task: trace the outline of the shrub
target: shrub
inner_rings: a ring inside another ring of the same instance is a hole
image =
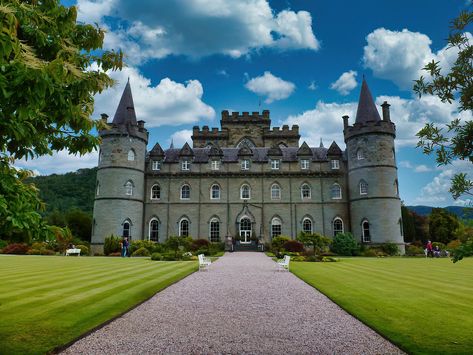
[[[304,256],[293,256],[295,257],[291,257],[291,261],[296,261],[301,262],[306,261],[306,257]]]
[[[446,248],[451,251],[457,249],[462,244],[460,240],[457,239],[452,241],[447,244]]]
[[[160,253],[156,252],[151,255],[151,260],[158,261],[159,261],[163,260],[163,255]]]
[[[400,252],[397,244],[390,242],[389,242],[381,245],[380,248],[382,252],[390,256],[399,255]]]
[[[41,255],[41,250],[37,249],[31,249],[29,250],[28,250],[26,254],[29,255]]]
[[[25,255],[28,251],[29,248],[27,244],[21,243],[12,243],[3,248],[3,253],[6,254],[10,254]]]
[[[317,262],[318,260],[316,256],[315,255],[312,255],[305,257],[305,260],[308,262]]]
[[[424,249],[421,247],[414,245],[407,245],[406,248],[406,255],[410,256],[423,255],[424,255]]]
[[[181,250],[185,250],[189,247],[192,242],[193,241],[191,237],[169,236],[165,243],[166,247],[174,252],[173,260],[179,259],[178,258],[178,251]]]
[[[271,242],[271,251],[276,254],[277,258],[278,257],[281,255],[283,247],[285,243],[291,240],[289,237],[283,236],[276,236],[278,237],[274,237]]]
[[[378,256],[376,249],[372,248],[369,248],[365,250],[362,254],[362,256],[367,257],[374,257]]]
[[[150,254],[149,250],[143,247],[138,249],[131,254],[131,256],[135,257],[142,256],[150,256]]]
[[[461,260],[465,257],[469,256],[473,256],[473,240],[467,240],[467,241],[463,243],[456,249],[452,251],[452,255],[451,257],[453,262],[455,263]]]
[[[326,251],[327,247],[331,244],[332,240],[318,233],[307,233],[301,232],[297,237],[297,239],[305,245],[311,247],[312,247],[314,257],[317,253],[321,254],[319,253]]]
[[[190,246],[190,250],[193,251],[195,251],[201,249],[206,249],[208,250],[211,243],[208,240],[204,239],[195,239],[197,240],[193,240]]]
[[[290,240],[286,242],[285,242],[283,246],[284,249],[289,252],[303,252],[304,250],[304,245],[298,241],[296,240]]]
[[[104,254],[100,252],[96,252],[92,255],[97,256],[104,256]]]
[[[40,255],[55,255],[55,252],[52,250],[47,249],[43,249],[41,250],[40,251]]]
[[[161,253],[165,251],[165,248],[163,244],[158,243],[154,243],[154,244],[153,248],[151,252],[152,254],[155,253]]]
[[[4,240],[0,239],[0,249],[2,249],[8,245],[8,242]]]
[[[338,260],[336,258],[327,256],[323,256],[321,261],[324,262],[337,262]]]
[[[438,242],[433,242],[432,245],[434,249],[437,245],[438,246],[440,250],[444,250],[446,249],[446,245],[444,243]]]
[[[143,248],[147,249],[150,254],[154,252],[155,252],[155,250],[154,250],[157,243],[147,240],[135,240],[131,242],[129,246],[129,252],[132,256],[134,254],[133,253],[139,249]],[[156,252],[160,252],[158,251],[156,251]]]
[[[81,244],[77,244],[79,245],[76,245],[76,248],[81,250],[80,254],[83,255],[89,255],[89,248],[86,246]]]
[[[358,252],[359,248],[358,244],[351,233],[347,232],[348,233],[338,233],[334,238],[331,246],[331,250],[335,253],[339,255],[348,256],[353,256]]]
[[[104,254],[106,255],[110,255],[114,253],[119,253],[120,255],[121,249],[121,245],[120,247],[121,239],[122,238],[111,235],[110,237],[106,237],[104,243]]]
[[[109,254],[107,255],[109,256],[115,257],[119,257],[121,256],[121,252],[114,252]]]

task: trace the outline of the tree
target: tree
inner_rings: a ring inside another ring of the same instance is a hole
[[[429,218],[429,227],[431,239],[433,241],[440,242],[446,244],[455,239],[456,239],[455,233],[460,225],[457,216],[453,214],[442,208],[433,208]]]
[[[407,242],[412,242],[416,240],[415,221],[414,217],[412,213],[407,207],[402,204],[401,207],[401,213],[402,217],[403,229],[404,241]]]
[[[348,232],[344,233],[338,233],[334,238],[331,246],[331,250],[335,253],[339,255],[348,256],[356,255],[360,248],[357,242],[351,233]]]
[[[425,243],[429,240],[430,236],[429,229],[429,218],[425,216],[423,216],[412,211],[412,215],[414,219],[414,223],[415,229],[416,240],[419,240]]]
[[[431,79],[427,80],[422,76],[416,81],[413,90],[420,96],[424,94],[436,95],[444,102],[452,102],[458,100],[460,111],[473,111],[473,47],[469,37],[466,32],[473,23],[473,13],[471,4],[470,9],[462,12],[458,17],[451,22],[451,28],[448,40],[448,51],[457,50],[459,55],[447,74],[442,72],[439,62],[431,61],[423,69],[429,73]],[[425,154],[436,153],[436,160],[439,165],[451,164],[454,159],[467,160],[473,164],[473,121],[469,120],[463,122],[457,118],[447,124],[447,131],[432,122],[427,124],[416,134],[419,138],[417,146],[422,148]],[[450,189],[452,196],[456,199],[464,194],[473,195],[473,181],[465,172],[454,175]]]
[[[178,259],[178,252],[180,248],[184,249],[189,248],[192,242],[193,241],[191,237],[173,236],[171,236],[166,240],[165,245],[166,247],[174,251],[174,258]]]
[[[291,240],[289,237],[285,236],[277,236],[271,239],[271,248],[272,252],[277,256],[275,257],[280,257],[281,251],[282,250],[285,243]]]
[[[92,151],[100,141],[90,132],[94,129],[105,129],[105,124],[101,120],[95,121],[90,118],[93,111],[93,96],[114,84],[105,71],[122,69],[122,52],[98,52],[103,45],[104,31],[95,26],[76,22],[77,8],[61,6],[59,0],[32,1],[28,0],[0,0],[0,20],[2,28],[0,35],[0,235],[7,237],[19,231],[28,230],[37,238],[44,238],[52,233],[38,212],[44,207],[34,186],[24,182],[30,173],[12,167],[16,159],[37,157],[65,149],[74,154],[81,154]],[[91,63],[97,63],[100,69],[91,69]]]
[[[313,248],[313,252],[314,256],[319,252],[319,253],[328,246],[330,245],[331,241],[331,239],[323,236],[321,234],[315,233],[307,233],[301,232],[296,239],[305,245]]]
[[[67,226],[71,231],[72,235],[84,241],[89,241],[90,243],[92,228],[92,220],[91,216],[84,212],[80,210],[71,210],[66,215],[66,220]]]

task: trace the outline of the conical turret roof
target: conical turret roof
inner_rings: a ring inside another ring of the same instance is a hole
[[[121,98],[117,109],[112,123],[118,125],[124,125],[128,124],[137,125],[136,115],[135,112],[130,83],[128,78],[128,81],[126,85]]]
[[[370,121],[381,121],[380,115],[377,110],[373,99],[365,79],[363,78],[356,117],[355,123],[364,123]]]

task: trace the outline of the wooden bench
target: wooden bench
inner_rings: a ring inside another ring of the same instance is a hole
[[[81,252],[81,251],[82,250],[77,248],[74,248],[70,249],[66,249],[65,257],[66,256],[70,256],[72,254],[78,254],[79,257]]]
[[[199,271],[203,270],[207,268],[211,265],[211,263],[210,259],[206,258],[204,254],[200,254],[198,255],[199,263]]]
[[[277,261],[278,271],[281,270],[285,270],[289,271],[290,256],[286,255],[285,254],[284,259],[282,259]]]

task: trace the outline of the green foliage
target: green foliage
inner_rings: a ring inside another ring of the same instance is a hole
[[[356,255],[359,251],[359,246],[357,242],[351,233],[347,232],[348,233],[338,233],[333,239],[331,246],[331,250],[335,253],[339,255],[348,256]]]
[[[154,253],[151,256],[151,260],[155,261],[159,261],[163,260],[163,257],[161,253],[156,253],[158,252]]]
[[[2,253],[7,254],[12,254],[23,255],[27,253],[29,248],[27,244],[21,243],[13,243],[8,245],[2,249]]]
[[[431,239],[433,241],[441,242],[445,244],[455,239],[455,232],[458,228],[460,224],[456,215],[450,213],[444,209],[440,208],[434,208],[429,218],[429,227]]]
[[[401,211],[403,227],[403,231],[404,241],[407,242],[412,242],[417,239],[416,238],[415,219],[412,212],[403,204],[401,206]]]
[[[149,250],[143,247],[138,249],[130,255],[133,257],[142,256],[150,256],[150,254]]]
[[[76,248],[81,250],[80,254],[83,255],[90,255],[90,252],[88,247],[82,244],[79,244],[75,245]]]
[[[66,215],[66,221],[67,225],[74,237],[76,237],[82,240],[90,242],[92,230],[92,219],[90,215],[82,211],[78,210],[71,210]]]
[[[277,236],[271,239],[271,251],[276,254],[277,257],[279,257],[285,243],[291,240],[291,238],[286,236]]]
[[[116,253],[121,251],[121,245],[120,245],[122,238],[120,237],[116,237],[113,235],[110,236],[105,238],[104,243],[104,253],[105,255],[109,255],[113,253]]]
[[[150,254],[154,252],[160,252],[162,248],[161,247],[160,245],[154,242],[147,240],[132,240],[129,246],[129,251],[133,256],[133,253],[139,249],[143,248],[147,249]]]
[[[461,241],[457,239],[458,240],[454,240],[448,243],[446,247],[447,250],[452,251],[458,248],[462,243]]]
[[[285,250],[292,253],[292,252],[296,253],[305,251],[304,250],[304,245],[300,242],[296,240],[289,240],[284,243],[283,248]]]
[[[207,250],[207,254],[208,253],[211,243],[206,239],[195,239],[197,240],[193,240],[190,246],[190,250],[193,251],[195,251],[201,249]]]
[[[60,212],[56,209],[50,213],[51,214],[47,215],[46,220],[49,225],[52,225],[60,227],[65,227],[66,225],[66,219],[64,213]]]
[[[165,243],[166,247],[174,252],[174,258],[173,260],[177,259],[179,250],[187,250],[190,246],[192,242],[193,241],[191,237],[169,236]]]
[[[381,250],[388,255],[391,256],[399,255],[400,251],[398,245],[392,242],[386,242],[388,243],[381,244],[380,247]]]
[[[406,250],[405,252],[407,256],[411,256],[424,255],[424,249],[421,247],[414,245],[408,245],[406,246]]]
[[[473,58],[473,47],[467,34],[467,28],[473,24],[473,13],[471,5],[468,10],[462,11],[458,17],[452,21],[450,34],[448,38],[448,50],[457,50],[458,54],[453,65],[447,73],[442,72],[439,62],[432,61],[423,68],[431,77],[431,81],[426,81],[423,76],[415,81],[414,90],[419,96],[423,94],[437,95],[444,102],[458,101],[460,111],[473,111],[473,105]],[[425,154],[436,153],[436,160],[439,165],[448,165],[455,159],[466,160],[473,164],[473,121],[469,120],[462,121],[457,118],[446,125],[447,131],[433,123],[429,123],[417,133],[419,140],[417,146],[422,148]],[[466,173],[460,173],[453,176],[450,191],[455,200],[463,194],[473,195],[473,182]]]
[[[297,240],[298,240],[302,243],[307,246],[312,247],[314,256],[318,253],[320,253],[326,249],[330,244],[333,241],[329,238],[325,237],[320,234],[316,233],[306,233],[302,232],[298,235]]]
[[[55,151],[67,150],[74,154],[83,154],[91,151],[100,143],[93,131],[105,128],[103,121],[89,119],[94,109],[93,96],[114,84],[105,72],[122,68],[122,52],[98,52],[103,45],[104,33],[100,28],[77,22],[77,8],[61,6],[59,0],[41,1],[29,1],[13,0],[0,3],[0,18],[2,30],[0,34],[0,206],[0,235],[7,237],[18,231],[26,231],[36,240],[46,240],[52,232],[42,220],[39,213],[44,207],[39,198],[37,189],[25,180],[31,173],[11,167],[16,159],[29,158],[50,154]],[[100,69],[90,69],[93,62],[97,62]]]
[[[4,248],[4,247],[8,245],[8,242],[4,240],[0,239],[0,250]]]
[[[460,246],[452,251],[451,256],[453,263],[455,263],[463,259],[464,257],[473,256],[473,240],[468,240],[460,245]]]

